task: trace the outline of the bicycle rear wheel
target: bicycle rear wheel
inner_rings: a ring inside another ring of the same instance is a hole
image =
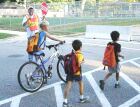
[[[64,82],[66,82],[66,74],[64,68],[64,61],[61,57],[58,61],[57,66],[57,72],[60,79]]]
[[[38,90],[42,87],[44,80],[44,74],[42,70],[37,63],[33,62],[27,62],[23,64],[20,68],[18,72],[18,80],[19,84],[23,90],[27,91],[28,92],[34,92]]]

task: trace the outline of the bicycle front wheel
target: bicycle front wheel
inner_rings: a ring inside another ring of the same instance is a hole
[[[58,60],[57,67],[57,72],[60,79],[64,82],[66,82],[66,74],[64,68],[64,60],[62,58]]]
[[[44,74],[42,70],[37,63],[33,62],[27,62],[23,64],[20,68],[18,72],[18,80],[19,84],[21,87],[23,89],[28,92],[34,92],[38,90],[42,87],[44,80]]]

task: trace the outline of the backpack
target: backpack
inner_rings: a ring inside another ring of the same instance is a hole
[[[37,45],[38,49],[37,48],[38,51],[44,49],[46,44],[45,45],[46,37],[45,35],[42,39],[41,36],[41,34],[42,30],[39,34],[39,37]],[[40,47],[44,44],[43,48]]]
[[[27,49],[25,50],[29,53],[32,53],[36,51],[37,51],[37,47],[39,35],[40,34],[36,33],[35,36],[30,37],[28,40]]]
[[[116,60],[115,56],[114,45],[111,43],[109,43],[106,48],[104,54],[103,62],[102,62],[104,66],[107,66],[112,68],[116,66]]]
[[[71,53],[64,56],[64,69],[66,74],[68,74],[72,75],[79,71],[80,66],[79,68],[78,63],[78,62],[76,54],[72,51]]]

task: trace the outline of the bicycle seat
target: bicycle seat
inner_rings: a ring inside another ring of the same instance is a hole
[[[40,51],[32,53],[36,56],[45,56],[45,55],[44,51]]]

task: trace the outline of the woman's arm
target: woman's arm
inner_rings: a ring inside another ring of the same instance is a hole
[[[30,18],[26,19],[28,18],[24,17],[22,23],[23,26],[26,26],[27,23]]]

